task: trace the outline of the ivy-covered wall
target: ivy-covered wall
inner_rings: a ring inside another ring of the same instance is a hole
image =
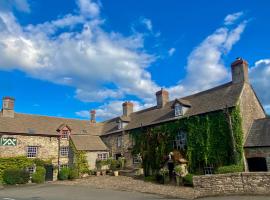
[[[187,147],[184,151],[180,152],[185,156],[189,163],[189,170],[194,173],[200,173],[205,165],[211,165],[216,167],[233,164],[242,164],[243,144],[243,137],[240,112],[239,108],[237,107],[232,109],[226,109],[222,111],[214,112],[198,116],[194,116],[186,118],[182,118],[175,121],[165,123],[157,126],[145,127],[131,131],[130,133],[135,143],[132,154],[136,154],[141,153],[143,160],[143,166],[147,175],[149,174],[156,173],[164,164],[167,155],[174,150],[173,147],[173,142],[177,134],[180,130],[187,133]]]
[[[71,140],[70,143],[71,154],[73,154],[69,156],[73,158],[73,159],[72,163],[74,168],[79,171],[77,172],[80,174],[88,173],[89,169],[88,162],[87,163],[86,153],[85,151],[81,151],[77,150],[75,146]]]

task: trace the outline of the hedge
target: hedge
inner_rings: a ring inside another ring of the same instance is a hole
[[[32,182],[35,183],[43,183],[45,182],[45,178],[46,172],[45,168],[40,166],[38,166],[37,165],[36,172],[32,174]]]
[[[243,172],[244,170],[244,169],[243,165],[231,165],[227,166],[223,166],[218,168],[217,169],[215,173],[217,174],[221,174],[232,173]]]
[[[3,173],[3,181],[4,183],[12,185],[17,184],[24,184],[29,182],[30,178],[29,172],[25,171],[27,170],[17,169],[5,169]]]

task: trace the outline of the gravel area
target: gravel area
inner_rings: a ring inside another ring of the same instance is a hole
[[[101,189],[103,188],[127,191],[135,191],[144,193],[148,193],[155,194],[168,197],[171,198],[193,199],[197,196],[195,191],[193,188],[189,187],[183,187],[167,185],[162,185],[135,179],[131,178],[132,177],[120,176],[116,177],[112,176],[90,176],[90,177],[82,179],[78,179],[73,181],[59,181],[52,183],[54,184],[73,185],[78,185],[89,186]]]

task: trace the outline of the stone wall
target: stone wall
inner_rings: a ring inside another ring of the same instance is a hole
[[[244,142],[246,138],[249,130],[255,119],[265,118],[265,114],[264,111],[259,102],[250,84],[245,83],[243,87],[243,89],[242,93],[240,97],[240,101],[239,102],[242,119],[242,123],[244,135]]]
[[[117,154],[122,154],[126,159],[126,166],[128,167],[132,167],[133,165],[133,158],[131,154],[132,141],[129,135],[129,133],[123,131],[123,132],[107,135],[100,137],[110,150],[110,156],[114,157],[116,153]],[[117,146],[117,139],[120,135],[122,138],[122,146],[120,147]]]
[[[38,153],[37,158],[44,159],[42,160],[47,160],[52,159],[53,164],[56,165],[58,164],[58,138],[56,137],[39,136],[23,135],[2,135],[2,137],[12,137],[17,139],[17,145],[15,146],[0,146],[0,157],[10,157],[23,156],[27,156],[27,146],[38,146]]]
[[[205,196],[221,195],[228,194],[270,194],[270,172],[258,172],[254,173],[248,172],[243,173],[234,173],[228,174],[214,175],[194,176],[193,179],[194,189],[197,190],[200,197]]]

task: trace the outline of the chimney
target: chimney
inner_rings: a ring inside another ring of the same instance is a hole
[[[91,124],[96,123],[96,111],[95,110],[91,110],[90,113],[90,122]]]
[[[248,62],[241,58],[237,58],[231,65],[232,81],[234,83],[240,83],[249,82],[248,73]]]
[[[127,101],[122,104],[123,110],[123,116],[129,116],[133,111],[133,103],[131,102]]]
[[[157,106],[158,108],[162,108],[169,100],[169,95],[168,91],[167,91],[162,88],[161,89],[161,90],[157,92],[156,93]]]
[[[3,97],[2,104],[2,116],[5,117],[9,117],[14,118],[14,103],[15,99],[12,97]]]

